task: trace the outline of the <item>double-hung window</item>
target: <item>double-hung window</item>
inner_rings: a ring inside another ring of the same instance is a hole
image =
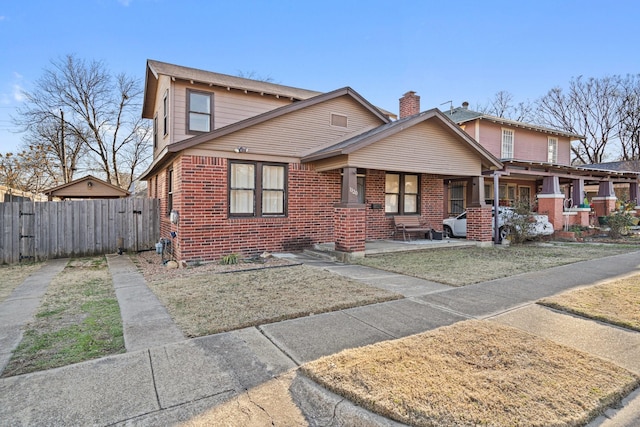
[[[169,215],[173,208],[173,194],[174,190],[173,185],[174,187],[173,176],[173,170],[171,167],[167,172],[167,215]]]
[[[229,183],[229,216],[245,216],[249,217],[272,216],[282,216],[286,214],[286,165],[257,162],[231,162],[230,166]]]
[[[385,212],[389,214],[415,214],[419,213],[419,203],[420,199],[419,186],[419,176],[416,174],[388,173],[385,176]]]
[[[557,163],[558,142],[557,138],[548,137],[548,156],[547,161],[550,163]]]
[[[189,90],[187,92],[188,96],[187,105],[188,112],[187,123],[189,133],[195,133],[210,132],[213,127],[212,100],[212,93]]]
[[[164,136],[168,135],[168,90],[167,90],[164,95],[163,100],[163,134]]]
[[[514,155],[514,131],[510,129],[502,129],[501,159],[513,159]]]

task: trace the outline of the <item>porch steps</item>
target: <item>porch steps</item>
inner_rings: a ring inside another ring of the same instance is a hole
[[[312,258],[322,260],[336,262],[337,258],[332,250],[315,248],[309,248],[303,250],[303,254]]]

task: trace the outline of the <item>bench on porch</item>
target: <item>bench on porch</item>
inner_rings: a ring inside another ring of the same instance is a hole
[[[406,242],[408,236],[410,238],[411,233],[415,233],[428,234],[431,241],[433,238],[433,228],[426,224],[421,222],[421,217],[416,215],[397,215],[393,217],[394,221],[394,239],[402,233],[403,238]]]

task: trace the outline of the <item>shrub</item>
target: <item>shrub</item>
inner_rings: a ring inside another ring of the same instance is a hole
[[[607,219],[607,224],[610,228],[609,235],[612,238],[618,238],[624,235],[628,234],[628,227],[633,226],[633,217],[629,213],[625,212],[616,212],[606,217]]]
[[[226,265],[233,265],[238,264],[238,255],[234,253],[232,253],[222,257],[221,262],[221,264]]]

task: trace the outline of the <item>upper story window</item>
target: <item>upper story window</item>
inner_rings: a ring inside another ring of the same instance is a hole
[[[229,216],[245,216],[249,217],[264,216],[281,216],[286,214],[286,165],[278,164],[270,164],[259,162],[231,162],[230,167],[229,190]]]
[[[419,213],[419,203],[420,199],[419,186],[419,176],[416,174],[388,173],[385,176],[385,213],[392,214],[415,214]]]
[[[213,126],[212,103],[213,93],[202,92],[189,90],[187,92],[187,128],[189,133],[211,132]]]
[[[167,89],[163,98],[163,135],[168,135],[168,91]]]
[[[548,137],[548,156],[547,161],[550,163],[554,163],[555,165],[558,161],[558,142],[557,138]]]
[[[514,152],[514,131],[510,129],[504,129],[503,127],[502,132],[501,157],[503,159],[512,159]]]
[[[156,149],[158,145],[158,119],[157,115],[156,115],[153,120],[153,148]]]

